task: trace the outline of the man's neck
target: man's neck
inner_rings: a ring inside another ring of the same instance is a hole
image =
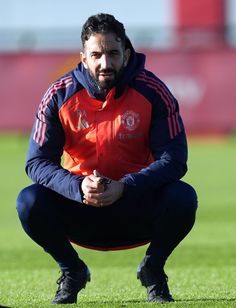
[[[105,101],[106,99],[106,97],[108,93],[110,90],[108,89],[102,89],[98,88],[98,90],[95,94],[96,99],[101,101]]]

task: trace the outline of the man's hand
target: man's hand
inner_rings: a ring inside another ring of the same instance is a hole
[[[124,187],[124,184],[118,181],[111,180],[102,176],[95,170],[94,170],[93,174],[90,175],[84,178],[83,182],[81,187],[84,194],[84,198],[83,203],[93,206],[98,207],[108,206],[115,202],[116,201],[122,196]]]

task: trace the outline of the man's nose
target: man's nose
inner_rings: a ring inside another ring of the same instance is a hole
[[[100,61],[101,59],[100,66],[101,64],[101,69],[106,69],[111,67],[111,62],[109,56],[105,54],[102,55]]]

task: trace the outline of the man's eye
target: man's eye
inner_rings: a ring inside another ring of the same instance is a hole
[[[92,54],[91,53],[91,57],[95,58],[99,58],[100,56],[100,54],[96,53]]]
[[[111,51],[111,55],[119,55],[119,52],[115,50],[113,51]]]

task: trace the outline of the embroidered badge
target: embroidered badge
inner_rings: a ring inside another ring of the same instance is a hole
[[[136,113],[133,111],[128,110],[122,115],[121,122],[124,128],[130,131],[133,131],[139,126],[140,122],[140,115]]]

